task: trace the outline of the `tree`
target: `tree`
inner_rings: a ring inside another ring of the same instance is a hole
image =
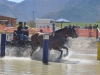
[[[27,25],[30,27],[35,28],[36,27],[36,23],[34,21],[31,21],[27,22]]]

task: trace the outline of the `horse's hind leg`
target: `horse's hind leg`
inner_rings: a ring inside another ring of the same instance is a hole
[[[34,51],[32,46],[30,53],[30,55],[31,57]]]
[[[34,51],[32,50],[31,50],[30,55],[31,57]]]
[[[31,43],[31,49],[30,56],[32,56],[33,52],[34,54],[35,49]]]
[[[65,46],[61,47],[65,49],[66,49],[66,54],[63,55],[66,56],[68,55],[68,48]]]

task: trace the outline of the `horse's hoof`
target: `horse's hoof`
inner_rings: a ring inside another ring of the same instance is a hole
[[[63,56],[65,57],[69,54],[65,54]]]
[[[57,58],[56,62],[58,62],[62,59],[60,58],[61,57]]]
[[[56,61],[55,59],[55,62],[59,62],[60,60],[61,59],[57,59]]]
[[[33,53],[30,52],[30,55],[31,57]]]

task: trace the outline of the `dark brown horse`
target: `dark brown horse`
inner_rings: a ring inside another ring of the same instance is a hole
[[[49,48],[50,50],[53,49],[61,52],[61,54],[59,58],[61,58],[63,53],[64,52],[60,49],[62,48],[66,49],[66,55],[68,55],[68,48],[65,46],[63,45],[66,43],[67,39],[65,38],[69,37],[76,38],[78,37],[74,28],[69,28],[65,27],[65,28],[55,31],[55,35],[53,37],[53,33],[50,33],[49,40]],[[32,45],[32,49],[31,56],[33,53],[39,46],[42,47],[43,43],[43,37],[44,33],[37,33],[33,35],[32,34],[31,41]]]

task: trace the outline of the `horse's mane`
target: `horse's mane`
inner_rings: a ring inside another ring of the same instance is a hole
[[[66,30],[66,27],[55,31],[55,33],[57,33],[62,32],[65,28]],[[44,35],[46,33],[37,32],[32,35]],[[50,32],[52,33],[48,33],[51,35],[53,35],[53,32]]]
[[[65,28],[66,30],[66,27],[55,31],[55,33],[62,32]]]
[[[65,28],[66,30],[66,27],[55,31],[55,33],[57,33],[62,32]],[[53,35],[53,32],[51,32],[50,35]]]

